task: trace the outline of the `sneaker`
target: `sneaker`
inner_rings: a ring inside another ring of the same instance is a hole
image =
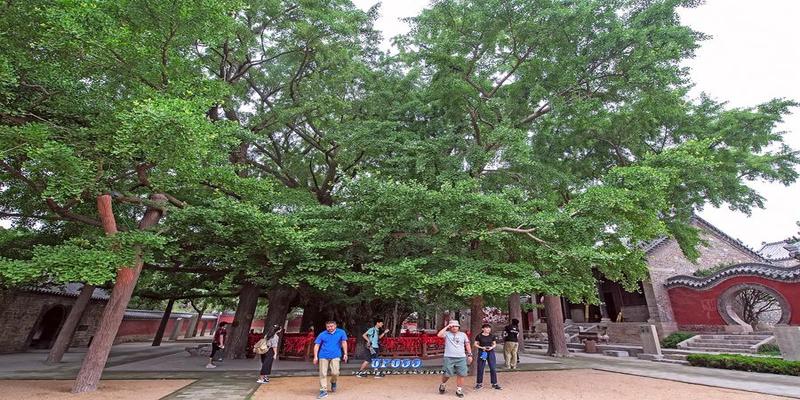
[[[337,383],[331,383],[330,393],[331,392],[336,392],[337,388]]]
[[[317,398],[319,399],[326,398],[328,395],[327,391],[323,391],[321,390]]]
[[[475,385],[475,389],[478,390],[482,388],[484,386],[480,383],[479,383]]]
[[[358,378],[364,378],[366,374],[365,372],[361,371],[357,372],[356,372],[355,376]]]
[[[217,366],[213,364],[210,364],[210,363],[206,365],[205,368],[210,369],[216,368]]]
[[[259,384],[265,384],[269,382],[269,380],[267,379],[259,378],[256,382]]]
[[[438,390],[440,394],[444,394],[446,391],[446,387],[444,383],[440,384]]]
[[[456,396],[460,398],[462,398],[464,397],[464,393],[462,388],[458,388],[456,391]]]
[[[493,383],[492,388],[498,390],[502,390],[502,387],[498,384],[494,384]]]
[[[383,372],[379,372],[375,374],[375,378],[377,379],[382,378],[384,378],[384,374]]]

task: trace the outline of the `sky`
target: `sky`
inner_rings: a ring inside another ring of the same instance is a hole
[[[704,92],[719,101],[726,101],[730,107],[748,107],[779,97],[800,101],[800,19],[800,0],[709,0],[701,7],[680,10],[681,22],[712,37],[702,43],[694,59],[687,61],[695,87],[691,95],[695,97]],[[718,209],[709,206],[699,212],[701,216],[731,236],[756,249],[760,248],[762,242],[779,241],[798,234],[797,222],[800,218],[800,182],[787,187],[767,182],[751,182],[750,186],[756,189],[766,200],[765,209],[754,209],[750,216],[723,207]],[[383,0],[380,10],[381,15],[376,24],[377,29],[383,31],[385,47],[390,47],[390,38],[408,31],[408,25],[401,19],[416,15],[428,4],[429,0]],[[779,130],[786,131],[785,140],[792,148],[800,150],[800,109],[793,109],[794,114],[786,118]],[[375,4],[376,0],[353,0],[356,5],[366,10]]]

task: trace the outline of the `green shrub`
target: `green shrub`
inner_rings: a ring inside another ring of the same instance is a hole
[[[661,346],[664,348],[668,348],[672,349],[677,348],[677,344],[696,335],[694,333],[682,332],[676,332],[669,335],[661,341]]]
[[[769,357],[759,357],[729,354],[691,354],[686,357],[690,365],[704,367],[768,373],[785,375],[800,376],[800,361],[787,361],[779,358]]]
[[[766,344],[762,345],[758,348],[758,353],[760,354],[771,355],[780,356],[780,350],[777,344],[771,343],[770,344]]]

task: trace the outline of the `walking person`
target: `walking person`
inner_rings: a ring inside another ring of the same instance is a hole
[[[347,362],[348,357],[347,336],[344,330],[337,328],[336,322],[329,320],[326,324],[326,330],[320,333],[315,340],[313,364],[319,365],[320,390],[318,398],[324,398],[328,396],[328,376],[330,368],[330,392],[336,392],[337,388],[337,379],[339,375],[340,367],[340,360]]]
[[[497,338],[492,333],[491,325],[487,324],[482,324],[482,332],[477,335],[475,339],[475,347],[480,350],[477,362],[477,376],[475,390],[483,388],[483,381],[485,366],[488,364],[490,372],[490,377],[492,388],[499,390],[503,388],[498,384],[496,365],[496,356],[494,350],[497,344]]]
[[[269,383],[269,376],[271,373],[273,362],[278,357],[279,333],[281,333],[282,329],[279,325],[273,325],[272,327],[254,347],[254,352],[260,355],[261,361],[260,375],[257,383],[262,384]]]
[[[380,355],[380,349],[379,340],[382,339],[388,330],[381,331],[384,325],[383,319],[376,319],[374,326],[368,329],[362,336],[366,343],[368,350],[366,358],[362,363],[360,370],[356,373],[356,377],[364,378],[367,374],[366,370],[370,363]],[[383,378],[383,372],[381,371],[377,371],[374,378]]]
[[[460,398],[464,396],[463,388],[464,378],[468,373],[468,365],[472,363],[472,351],[469,339],[463,332],[460,332],[460,323],[456,320],[452,320],[443,329],[438,332],[437,336],[443,338],[445,348],[443,362],[443,370],[444,374],[438,390],[440,394],[446,393],[446,384],[449,379],[454,376],[456,377],[456,396]]]
[[[519,319],[512,319],[511,324],[504,328],[504,339],[505,339],[503,347],[504,351],[505,369],[516,369],[519,358],[518,352],[519,348]]]
[[[225,349],[225,341],[227,332],[226,330],[227,322],[220,322],[218,327],[214,334],[212,342],[212,351],[209,357],[209,361],[205,368],[216,368],[216,365],[213,363],[216,353]]]

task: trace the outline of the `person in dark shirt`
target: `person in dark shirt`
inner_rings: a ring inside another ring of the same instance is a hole
[[[511,324],[504,328],[504,335],[505,341],[503,346],[504,352],[505,367],[508,369],[517,369],[519,341],[518,339],[519,331],[519,319],[512,319]]]
[[[213,363],[216,353],[221,350],[224,349],[225,345],[226,335],[227,331],[226,330],[227,322],[221,322],[218,328],[215,332],[212,342],[212,351],[209,357],[209,361],[205,368],[216,368],[216,365]]]
[[[475,389],[481,389],[483,385],[483,378],[486,364],[489,365],[491,384],[494,389],[500,390],[501,386],[498,384],[497,377],[495,348],[497,344],[497,338],[491,331],[491,326],[488,324],[482,324],[482,332],[475,337],[475,347],[479,350],[479,354],[477,367],[478,369]]]

